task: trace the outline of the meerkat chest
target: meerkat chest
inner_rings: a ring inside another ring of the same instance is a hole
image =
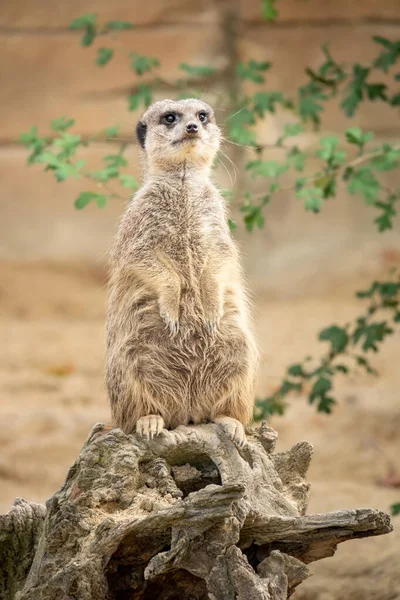
[[[181,196],[173,205],[169,214],[168,223],[165,232],[168,240],[171,256],[180,262],[183,267],[190,264],[191,270],[201,271],[209,254],[217,244],[225,226],[223,209],[211,195],[207,190],[196,192],[189,190],[185,196]]]
[[[168,230],[170,234],[186,243],[192,242],[194,248],[199,244],[209,244],[224,224],[224,215],[216,201],[213,202],[211,195],[207,190],[197,192],[190,190],[178,197],[176,202],[172,203],[168,221]]]

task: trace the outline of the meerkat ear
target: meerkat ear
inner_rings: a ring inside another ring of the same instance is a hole
[[[136,128],[136,132],[138,140],[143,149],[144,148],[147,129],[147,125],[141,121],[139,121]]]

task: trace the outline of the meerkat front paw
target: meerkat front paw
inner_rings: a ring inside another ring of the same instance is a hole
[[[211,332],[215,332],[218,327],[223,316],[223,310],[222,306],[213,304],[207,304],[203,302],[203,307],[205,320],[207,329]]]
[[[164,421],[162,417],[158,415],[147,415],[140,418],[137,422],[136,427],[136,431],[139,435],[148,439],[152,439],[160,434],[164,428]]]
[[[179,320],[177,315],[173,316],[165,312],[160,310],[160,316],[163,321],[164,321],[166,329],[168,329],[168,330],[171,335],[175,335],[179,330]]]
[[[243,425],[237,420],[231,417],[225,416],[220,416],[213,419],[214,422],[222,427],[224,431],[237,447],[241,449],[247,445],[247,440],[244,429]]]
[[[220,321],[222,317],[222,312],[214,312],[216,313],[207,314],[205,315],[206,321],[206,326],[208,330],[212,333],[214,333],[217,329],[220,323]]]

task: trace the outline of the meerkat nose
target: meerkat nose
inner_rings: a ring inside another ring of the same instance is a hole
[[[186,125],[186,132],[189,134],[194,134],[198,132],[198,126],[195,122],[191,122]]]

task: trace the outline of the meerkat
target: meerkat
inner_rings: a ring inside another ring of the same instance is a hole
[[[132,200],[123,216],[111,251],[107,335],[106,380],[114,425],[129,433],[136,432],[148,438],[158,435],[166,428],[211,421],[219,424],[239,447],[245,443],[244,425],[248,424],[253,414],[255,377],[258,355],[250,323],[247,294],[244,286],[238,249],[230,233],[224,199],[210,178],[210,171],[220,145],[221,134],[210,105],[196,99],[158,101],[147,109],[136,129],[144,164],[144,183]]]

